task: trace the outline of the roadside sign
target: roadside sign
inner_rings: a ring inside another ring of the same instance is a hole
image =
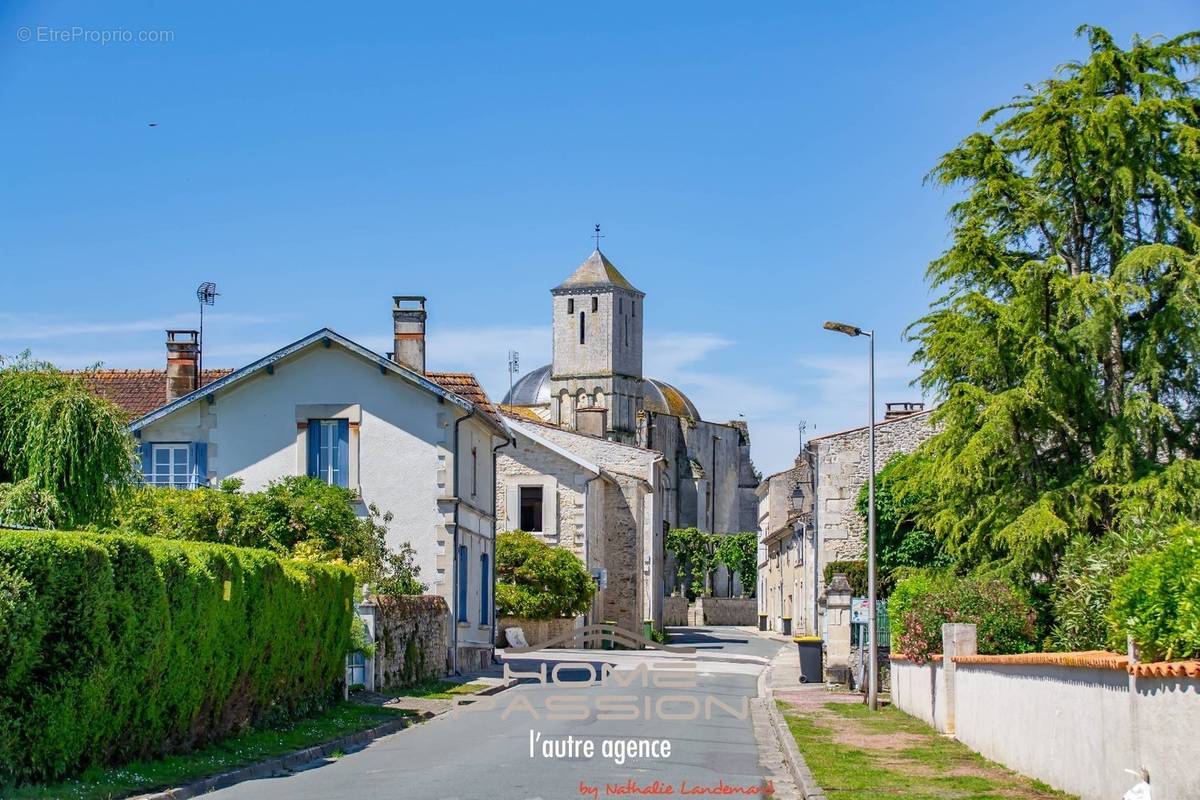
[[[851,599],[851,624],[868,624],[868,611],[869,607],[868,598],[864,597],[855,597]]]

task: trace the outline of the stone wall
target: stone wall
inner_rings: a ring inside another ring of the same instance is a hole
[[[841,560],[854,560],[862,558],[865,544],[865,522],[855,509],[859,493],[869,474],[869,433],[866,426],[843,432],[809,439],[808,447],[816,462],[815,520],[822,543],[822,563]],[[921,412],[876,424],[876,472],[883,469],[894,454],[911,452],[933,435],[934,430],[929,421],[929,412]]]
[[[582,559],[584,551],[584,496],[589,475],[577,464],[562,456],[523,437],[518,436],[516,449],[509,447],[499,451],[497,457],[497,520],[499,530],[514,530],[519,528],[518,488],[522,485],[538,485],[543,487],[543,530],[540,535],[547,543],[569,549]]]
[[[541,646],[565,636],[570,635],[576,626],[576,618],[566,618],[546,620],[536,620],[512,617],[499,617],[497,625],[496,647],[509,647],[505,632],[508,628],[515,627],[521,629],[529,646]],[[571,641],[564,644],[556,644],[555,647],[564,648],[574,648],[579,646]]]
[[[376,641],[375,664],[376,687],[380,690],[405,686],[430,678],[441,678],[449,673],[450,627],[450,610],[445,600],[439,596],[375,597],[376,609],[375,631]]]
[[[686,597],[681,595],[665,596],[663,605],[664,611],[664,626],[684,626],[688,625],[688,601]]]
[[[720,625],[757,626],[757,601],[753,598],[737,598],[703,597],[696,600],[701,619],[705,625]]]

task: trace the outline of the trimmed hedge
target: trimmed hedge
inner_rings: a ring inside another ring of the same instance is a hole
[[[351,626],[353,578],[349,570],[336,566],[282,560],[266,551],[131,535],[0,531],[0,785],[59,779],[93,764],[112,764],[186,750],[252,724],[308,713],[334,698],[342,679]]]

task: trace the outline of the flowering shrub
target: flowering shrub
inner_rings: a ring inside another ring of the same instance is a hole
[[[913,572],[898,583],[889,600],[888,612],[892,630],[893,649],[917,663],[923,663],[942,650],[941,626],[946,623],[970,623],[976,625],[978,652],[983,655],[1030,652],[1036,643],[1035,612],[1027,599],[1008,583],[995,578],[973,577],[960,578],[946,573]]]

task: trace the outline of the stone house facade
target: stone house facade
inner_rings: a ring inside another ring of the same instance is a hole
[[[514,436],[513,444],[500,450],[497,459],[497,516],[499,531],[519,529],[534,533],[551,545],[567,548],[579,557],[594,577],[606,579],[585,616],[586,625],[611,620],[630,630],[640,631],[643,620],[650,619],[660,628],[663,622],[663,492],[664,463],[660,453],[511,416],[507,419]]]
[[[760,617],[766,617],[767,627],[771,631],[800,633],[812,627],[811,606],[804,602],[804,591],[814,585],[814,575],[805,572],[806,566],[816,564],[812,554],[812,474],[809,460],[801,456],[791,468],[767,477],[757,489],[760,537],[759,541],[758,612]]]
[[[866,547],[866,523],[855,506],[869,473],[869,429],[865,426],[809,439],[792,468],[767,478],[759,487],[760,572],[767,578],[760,583],[759,613],[767,616],[770,629],[778,631],[790,605],[793,633],[829,636],[828,623],[821,600],[825,592],[824,569],[829,562],[863,560]],[[895,454],[912,452],[935,433],[928,411],[915,404],[890,404],[904,410],[891,412],[876,424],[876,474]],[[772,581],[777,584],[772,597]]]

